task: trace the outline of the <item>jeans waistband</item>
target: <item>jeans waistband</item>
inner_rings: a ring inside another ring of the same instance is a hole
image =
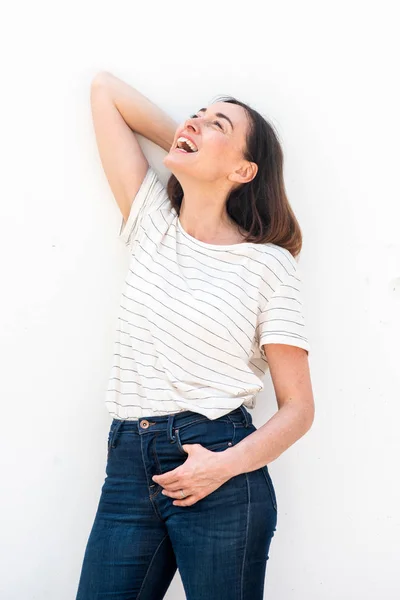
[[[159,416],[144,417],[137,420],[127,420],[113,419],[112,427],[118,430],[132,430],[141,433],[167,430],[172,436],[172,431],[174,427],[181,427],[196,422],[210,420],[205,415],[191,411],[183,411],[178,413]],[[241,406],[227,414],[214,420],[216,421],[240,423],[247,427],[252,424],[252,416],[242,404]]]

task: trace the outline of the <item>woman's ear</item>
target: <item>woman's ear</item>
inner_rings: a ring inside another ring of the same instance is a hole
[[[248,161],[246,161],[242,166],[232,173],[228,174],[228,180],[236,182],[241,184],[243,183],[247,183],[254,179],[258,171],[258,167],[256,163]]]

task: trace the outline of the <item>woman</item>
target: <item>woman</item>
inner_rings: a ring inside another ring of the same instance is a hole
[[[284,192],[282,150],[272,127],[255,110],[230,97],[199,110],[179,126],[143,95],[110,73],[100,72],[92,81],[91,100],[94,128],[102,164],[123,218],[119,236],[129,249],[130,263],[121,298],[106,405],[113,419],[109,432],[106,477],[83,561],[77,600],[92,600],[100,598],[155,600],[163,598],[178,567],[188,600],[262,600],[268,553],[277,522],[277,501],[267,465],[311,428],[314,406],[308,362],[309,345],[302,307],[301,274],[295,257],[301,249],[301,231]],[[266,424],[256,430],[248,409],[253,408],[267,367],[271,373],[279,409]],[[144,156],[133,132],[143,135],[167,151],[163,164],[172,172],[166,190]]]

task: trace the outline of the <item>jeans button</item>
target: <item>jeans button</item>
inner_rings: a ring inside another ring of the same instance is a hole
[[[142,420],[140,423],[141,427],[144,428],[148,428],[149,426],[149,421],[147,420]]]

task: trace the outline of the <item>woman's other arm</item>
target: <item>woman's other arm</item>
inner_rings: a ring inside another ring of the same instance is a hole
[[[229,477],[258,469],[276,459],[310,429],[314,420],[315,406],[307,351],[299,347],[276,343],[264,344],[264,348],[269,367],[278,405],[278,410],[266,423],[232,447],[218,454],[218,458],[222,461]]]
[[[105,70],[97,74],[92,80],[90,94],[91,109],[96,140],[102,165],[113,194],[125,221],[127,221],[130,211],[132,202],[138,191],[149,167],[147,160],[141,149],[134,133],[138,133],[149,139],[168,152],[171,147],[178,124],[162,110],[137,90]]]

